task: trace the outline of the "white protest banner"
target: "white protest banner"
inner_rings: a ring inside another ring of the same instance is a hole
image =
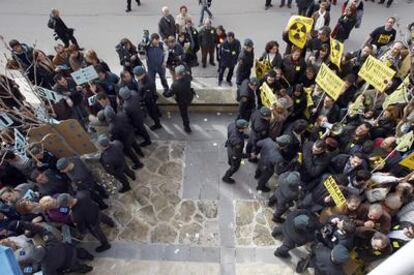
[[[5,113],[0,113],[0,129],[2,129],[6,128],[10,126],[14,123],[12,119]]]
[[[15,150],[16,154],[17,154],[23,158],[27,158],[26,154],[26,150],[27,144],[25,136],[16,128],[14,129],[15,145]]]
[[[42,87],[37,86],[36,89],[37,92],[40,97],[47,99],[55,103],[59,102],[63,97],[64,96],[60,95],[53,91]]]
[[[77,85],[81,85],[88,82],[98,78],[97,72],[96,71],[92,65],[89,66],[78,70],[72,73],[71,74],[72,78],[73,78]]]

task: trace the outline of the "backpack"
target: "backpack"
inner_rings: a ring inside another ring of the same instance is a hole
[[[50,17],[47,24],[48,28],[53,29],[54,29],[55,25],[55,20],[54,18],[50,16]]]

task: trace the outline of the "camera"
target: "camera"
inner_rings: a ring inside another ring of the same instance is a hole
[[[146,53],[146,48],[149,46],[150,42],[150,37],[149,30],[145,30],[144,29],[143,34],[141,41],[138,44],[138,51],[139,55],[145,55]]]

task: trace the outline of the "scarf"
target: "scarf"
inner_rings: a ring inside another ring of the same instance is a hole
[[[322,14],[320,10],[318,12],[319,15],[318,18],[315,23],[314,28],[314,30],[318,31],[319,30],[323,27],[324,27],[325,23],[325,16],[326,12],[325,10]]]

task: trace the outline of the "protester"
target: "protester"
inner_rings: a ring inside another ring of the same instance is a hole
[[[338,21],[332,33],[330,27],[330,1],[297,1],[298,14],[313,16],[313,24],[292,25],[281,34],[287,44],[287,54],[281,55],[278,42],[271,40],[266,44],[265,52],[256,63],[256,76],[250,75],[254,64],[254,40],[245,39],[242,47],[232,32],[226,32],[224,26],[212,27],[210,18],[206,18],[199,32],[193,27],[186,6],[181,6],[176,22],[165,6],[159,25],[159,34],[146,35],[137,48],[128,38],[123,38],[115,48],[122,66],[120,77],[91,48],[83,52],[78,46],[71,29],[67,28],[56,10],[51,18],[50,25],[65,45],[56,45],[52,55],[14,39],[9,42],[11,58],[7,66],[20,71],[29,82],[47,90],[39,97],[43,121],[53,121],[52,129],[64,120],[75,119],[86,129],[99,149],[97,156],[103,172],[111,174],[121,185],[120,194],[134,188],[141,177],[129,168],[131,159],[133,169],[142,168],[145,161],[141,146],[151,146],[152,132],[148,133],[145,124],[150,119],[153,123],[151,131],[162,129],[155,78],[159,73],[164,90],[163,97],[174,97],[180,111],[184,132],[191,133],[189,107],[196,93],[192,86],[191,67],[198,65],[197,53],[200,48],[203,68],[209,63],[214,66],[214,50],[217,49],[219,83],[224,80],[224,70],[230,71],[226,79],[231,85],[233,71],[238,64],[236,75],[238,111],[228,123],[226,145],[228,167],[221,179],[224,183],[235,184],[233,176],[242,166],[249,176],[254,170],[258,194],[272,192],[267,202],[274,212],[272,219],[276,224],[271,236],[284,239],[274,254],[278,257],[289,257],[289,250],[307,244],[309,254],[298,262],[296,271],[300,273],[310,266],[318,274],[341,274],[344,266],[352,263],[363,273],[367,273],[373,261],[382,260],[412,240],[414,217],[412,160],[413,146],[411,131],[414,127],[414,104],[410,101],[413,87],[409,63],[413,24],[409,25],[404,42],[396,40],[396,19],[390,16],[384,25],[371,32],[367,41],[353,51],[338,46],[334,40],[346,41],[354,28],[360,27],[365,1],[355,0],[346,1]],[[25,256],[45,274],[68,272],[87,273],[93,268],[80,262],[94,258],[77,244],[86,232],[90,233],[101,243],[95,251],[102,252],[111,247],[101,222],[114,228],[115,222],[99,210],[109,208],[105,200],[109,195],[108,182],[101,182],[84,162],[84,156],[74,156],[65,148],[56,149],[47,141],[33,144],[31,135],[40,122],[14,80],[9,76],[0,75],[0,93],[4,111],[1,116],[2,161],[0,165],[0,243],[13,249],[22,269],[26,267]],[[15,128],[30,137],[25,152],[21,150]],[[96,71],[97,78],[82,83],[76,74]],[[212,1],[201,1],[203,18]],[[236,188],[245,189],[246,178],[237,179]],[[174,80],[170,89],[166,79],[166,67]],[[40,246],[31,242],[39,237],[43,239]],[[10,121],[4,115],[12,117],[10,126],[2,126]],[[344,87],[330,90],[335,83]],[[253,162],[243,166],[243,158]],[[145,56],[148,72],[142,64]],[[331,77],[335,74],[339,77],[334,82]],[[266,1],[267,9],[272,1]]]
[[[74,36],[74,29],[70,28],[68,28],[61,18],[59,10],[55,9],[52,9],[50,16],[49,22],[48,23],[48,27],[54,30],[55,34],[55,40],[60,39],[64,44],[66,48],[69,47],[69,42],[70,42],[78,47],[79,47],[78,43]]]

